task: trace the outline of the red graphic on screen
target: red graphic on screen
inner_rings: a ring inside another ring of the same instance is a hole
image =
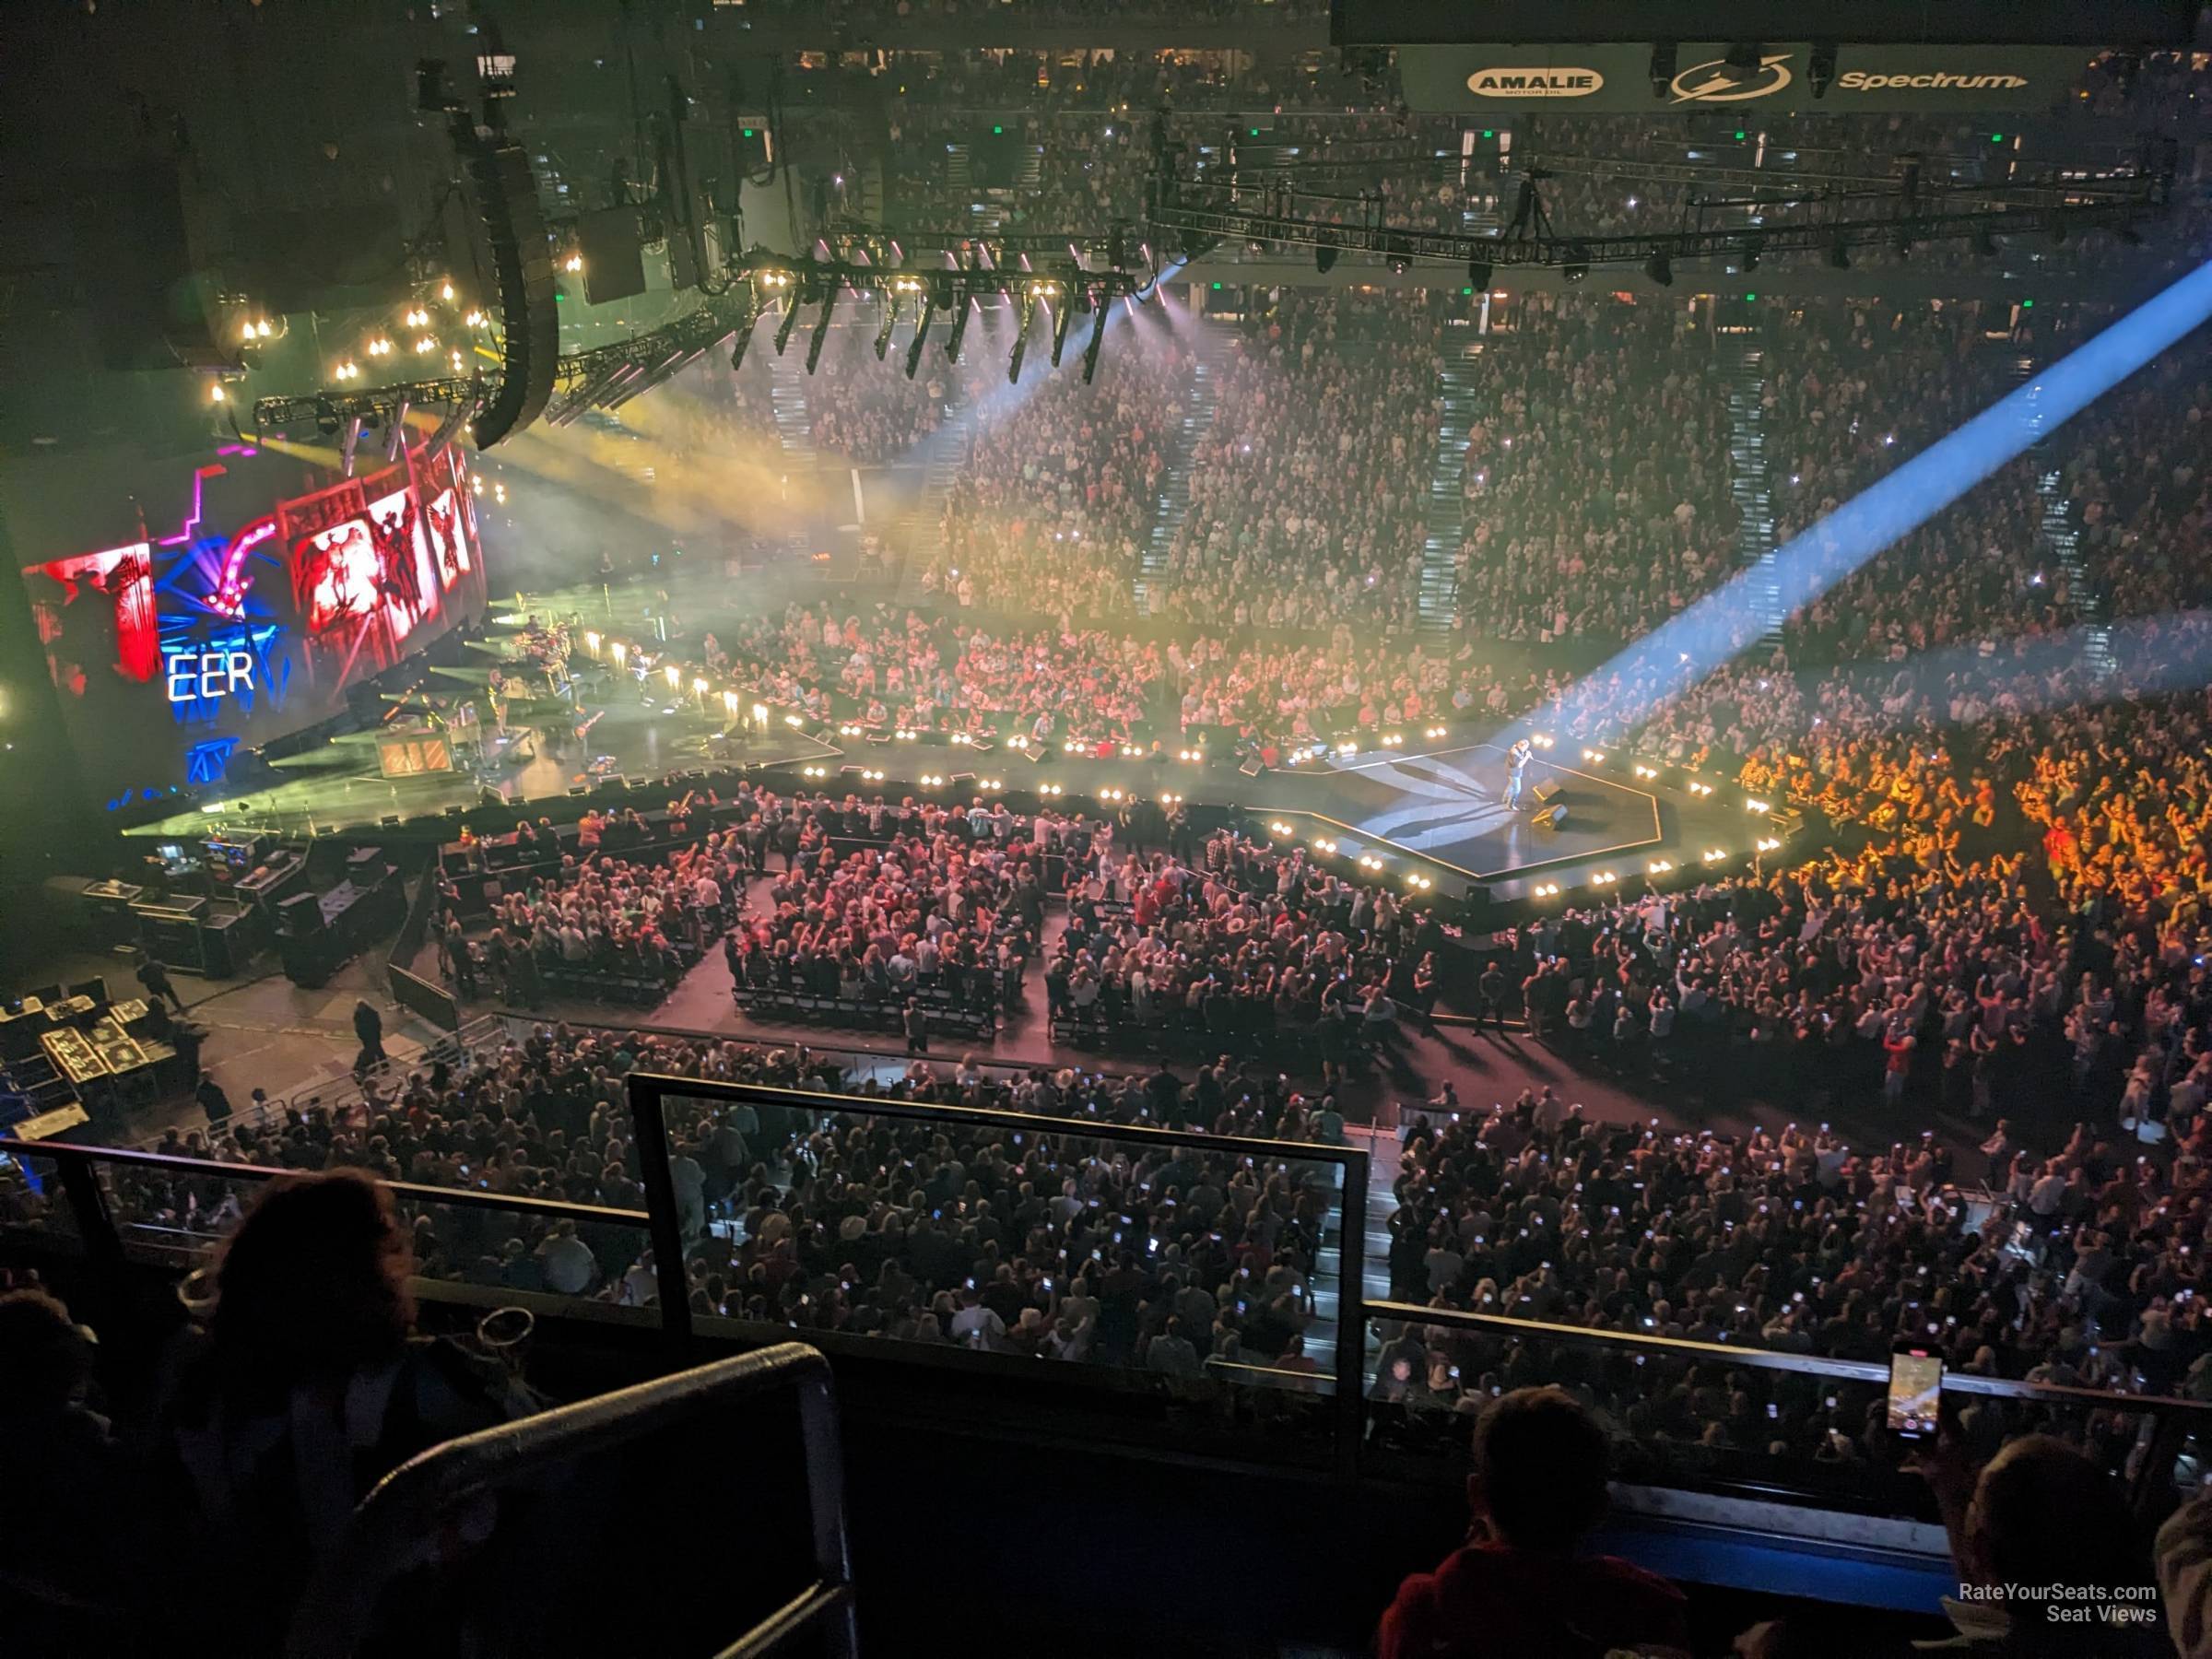
[[[471,569],[467,540],[459,523],[457,513],[458,499],[456,491],[449,488],[430,501],[423,520],[441,584],[450,589],[458,579]]]
[[[82,555],[33,567],[32,573],[44,575],[62,589],[59,598],[41,594],[33,607],[54,685],[80,698],[93,676],[108,670],[138,683],[155,678],[161,662],[149,546],[142,541],[127,547]]]
[[[302,461],[241,447],[223,463],[193,468],[172,534],[105,548],[93,536],[44,544],[21,573],[47,665],[89,780],[103,791],[145,794],[147,784],[205,782],[190,759],[226,736],[245,750],[345,712],[347,687],[394,665],[447,628],[481,613],[486,602],[483,559],[473,536],[460,458],[410,447],[380,470],[346,479]],[[112,502],[86,508],[86,518],[112,515]]]

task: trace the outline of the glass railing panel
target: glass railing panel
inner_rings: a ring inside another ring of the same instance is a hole
[[[620,1306],[645,1307],[658,1301],[648,1218],[642,1211],[543,1202],[474,1189],[443,1195],[435,1188],[398,1182],[389,1186],[417,1277],[486,1288],[566,1296]],[[267,1182],[284,1172],[118,1149],[88,1148],[65,1155],[88,1168],[124,1260],[188,1273],[208,1265],[218,1246],[235,1231]],[[0,1222],[83,1243],[79,1224],[60,1176],[61,1159],[0,1151]]]
[[[1820,1359],[1490,1319],[1453,1318],[1432,1310],[1430,1318],[1371,1316],[1368,1329],[1364,1465],[1372,1472],[1456,1480],[1466,1471],[1474,1418],[1491,1399],[1518,1387],[1554,1383],[1571,1391],[1594,1412],[1613,1441],[1616,1479],[1633,1485],[1750,1491],[1864,1512],[1934,1520],[1931,1497],[1911,1465],[1924,1442],[1891,1431],[1887,1416],[1887,1364]],[[2212,1454],[2212,1408],[2159,1395],[2088,1394],[1956,1375],[1947,1378],[1943,1406],[1949,1427],[1976,1463],[2024,1434],[2049,1434],[2084,1450],[2122,1479],[2194,1490]]]
[[[81,1248],[83,1241],[75,1217],[63,1188],[59,1161],[32,1154],[0,1154],[0,1230],[18,1230],[37,1235],[45,1242]]]
[[[1159,1403],[1147,1420],[1183,1422],[1210,1437],[1248,1433],[1295,1458],[1331,1451],[1346,1257],[1344,1197],[1359,1156],[1279,1142],[1250,1142],[945,1108],[760,1091],[740,1101],[669,1084],[661,1100],[677,1159],[730,1167],[729,1135],[744,1143],[743,1173],[707,1183],[683,1215],[693,1307],[710,1334],[719,1317],[751,1328],[786,1326],[814,1339],[872,1338],[869,1353],[975,1363],[1004,1375],[1142,1394]]]

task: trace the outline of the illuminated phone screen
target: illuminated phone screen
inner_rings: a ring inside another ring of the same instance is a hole
[[[1910,1437],[1933,1436],[1936,1429],[1944,1366],[1939,1355],[1921,1349],[1901,1349],[1892,1353],[1887,1400],[1888,1425],[1894,1433]]]

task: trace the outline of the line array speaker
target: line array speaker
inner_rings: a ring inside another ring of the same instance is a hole
[[[462,147],[471,193],[490,253],[499,292],[503,331],[501,371],[497,394],[477,414],[471,434],[480,451],[535,422],[543,414],[553,391],[559,336],[551,248],[526,149],[484,127],[474,127]]]

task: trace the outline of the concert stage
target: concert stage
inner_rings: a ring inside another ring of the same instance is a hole
[[[494,794],[517,809],[618,777],[650,782],[671,771],[807,762],[836,752],[794,729],[779,727],[759,737],[716,741],[723,723],[708,719],[688,704],[675,711],[619,695],[582,742],[565,735],[558,754],[547,747],[544,734],[513,733],[507,743],[488,739],[488,766],[391,778],[382,776],[375,744],[337,741],[305,757],[326,764],[288,766],[281,782],[233,792],[193,810],[132,828],[132,837],[166,839],[204,834],[214,825],[251,827],[290,838],[372,825],[390,818],[411,818],[488,804]]]
[[[1489,885],[1503,897],[1515,896],[1518,879],[1557,867],[1584,867],[1633,853],[1646,859],[1669,838],[1661,803],[1651,794],[1538,759],[1530,764],[1524,799],[1517,809],[1505,805],[1506,754],[1497,744],[1457,743],[1417,752],[1383,749],[1325,758],[1309,768],[1272,773],[1257,780],[1245,803],[1305,816],[1348,857],[1372,852],[1397,867],[1440,867],[1462,882]],[[1564,809],[1555,828],[1553,809]]]

